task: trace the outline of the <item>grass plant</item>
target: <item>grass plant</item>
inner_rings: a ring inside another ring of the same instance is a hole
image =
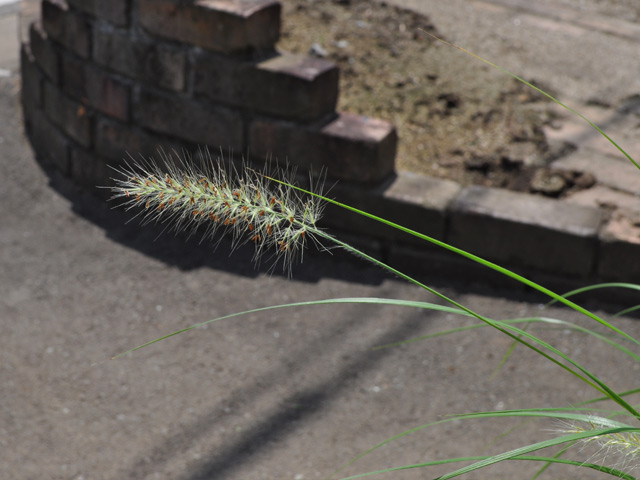
[[[466,464],[436,478],[443,480],[456,477],[505,461],[524,461],[541,463],[536,478],[556,463],[593,469],[617,478],[634,479],[633,472],[640,463],[640,411],[628,399],[640,390],[618,391],[578,361],[531,331],[529,325],[538,324],[567,328],[594,336],[607,348],[612,348],[638,362],[640,341],[601,317],[572,301],[569,297],[596,288],[618,287],[636,289],[640,287],[621,283],[596,285],[561,295],[492,262],[387,220],[328,198],[320,192],[293,185],[290,177],[243,168],[239,171],[209,157],[199,168],[189,158],[173,163],[166,156],[162,161],[169,166],[163,170],[150,161],[138,161],[119,169],[113,194],[127,208],[135,209],[145,222],[159,222],[177,230],[202,231],[205,238],[215,238],[222,230],[232,237],[234,247],[244,243],[253,243],[255,250],[254,260],[258,261],[266,255],[273,261],[280,261],[287,272],[310,243],[324,250],[330,246],[342,248],[435,295],[449,305],[379,298],[337,298],[311,302],[300,302],[264,307],[209,320],[169,334],[119,354],[115,358],[200,326],[221,320],[273,309],[340,303],[375,304],[436,310],[477,319],[477,324],[444,332],[450,334],[473,328],[491,327],[512,339],[513,345],[528,348],[591,388],[595,396],[592,400],[569,408],[521,409],[506,411],[475,412],[464,415],[453,415],[432,423],[419,426],[391,437],[355,458],[348,465],[389,443],[435,425],[456,421],[469,422],[485,418],[549,419],[563,426],[550,439],[525,445],[491,456],[455,458],[393,467],[349,477],[343,480],[445,464]],[[414,278],[370,256],[319,228],[318,223],[327,202],[376,221],[448,250],[509,277],[584,315],[595,323],[594,328],[579,326],[561,320],[543,317],[502,320],[488,318]],[[594,445],[604,454],[599,462],[592,457],[579,461],[564,458],[569,447],[577,444]],[[515,75],[465,50],[461,49],[537,90],[566,108],[561,102]],[[638,166],[628,154],[589,120],[585,120]],[[594,409],[592,403],[609,401],[614,408],[603,410]],[[599,333],[595,327],[604,327],[606,333]],[[331,476],[336,478],[346,465]]]

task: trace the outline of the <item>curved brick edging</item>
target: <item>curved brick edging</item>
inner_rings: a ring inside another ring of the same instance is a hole
[[[42,0],[42,21],[30,25],[29,42],[22,46],[21,61],[24,88],[22,94],[26,128],[39,159],[50,164],[79,183],[90,188],[109,184],[109,164],[119,163],[127,155],[156,156],[158,149],[193,152],[205,146],[262,161],[269,155],[305,170],[326,168],[330,177],[351,182],[374,184],[393,174],[397,137],[394,127],[385,121],[336,112],[339,72],[335,64],[321,59],[277,52],[274,47],[280,33],[281,4],[272,0],[200,0],[189,2],[174,0],[111,0],[107,3],[93,0]]]
[[[401,171],[390,183],[374,189],[342,188],[338,185],[331,193],[346,203],[460,248],[531,278],[565,291],[573,288],[603,281],[620,281],[640,283],[640,222],[634,220],[629,211],[611,215],[599,208],[528,194],[478,186],[463,187],[455,182]],[[338,208],[330,207],[325,218],[329,226],[343,230],[345,225],[360,236],[374,240],[361,244],[371,253],[405,272],[433,272],[486,282],[488,270],[458,256],[396,230],[353,215]],[[500,276],[493,276],[489,283],[501,283]],[[606,293],[611,300],[617,294]]]
[[[134,9],[128,0],[115,0],[108,3],[85,0],[43,0],[43,21],[31,26],[29,43],[22,46],[21,55],[25,125],[38,157],[87,187],[107,184],[110,173],[106,165],[120,162],[125,152],[153,156],[159,148],[192,150],[201,145],[227,145],[239,152],[249,149],[257,159],[270,153],[311,169],[325,164],[333,177],[350,181],[334,188],[331,193],[341,200],[527,274],[547,273],[584,282],[611,280],[640,281],[638,224],[626,217],[606,218],[601,209],[529,195],[480,187],[463,188],[456,183],[402,172],[392,176],[396,139],[395,129],[384,121],[336,112],[338,69],[331,63],[306,56],[279,54],[272,48],[279,32],[279,5],[272,1],[237,2],[220,0],[198,1],[179,10],[171,0],[139,0]],[[458,268],[466,277],[473,275],[471,266],[398,232],[330,207],[326,220],[331,226],[357,234],[376,255],[397,266],[424,271]],[[210,25],[220,22],[241,33],[215,40],[209,35]],[[251,25],[251,35],[242,30],[242,26]],[[167,24],[167,13],[177,21]],[[233,5],[243,5],[244,10],[233,10]]]

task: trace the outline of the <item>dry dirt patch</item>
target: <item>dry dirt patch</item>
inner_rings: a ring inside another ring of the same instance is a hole
[[[368,0],[283,0],[283,29],[279,49],[297,53],[309,53],[329,59],[339,65],[341,72],[339,109],[388,120],[397,127],[400,139],[397,161],[397,168],[457,181],[465,185],[474,184],[560,196],[593,183],[593,179],[576,172],[552,172],[545,166],[564,152],[563,146],[549,145],[542,130],[543,126],[555,122],[551,102],[537,92],[475,59],[430,38],[423,30],[447,38],[427,17],[380,2]],[[543,87],[535,79],[527,79]]]

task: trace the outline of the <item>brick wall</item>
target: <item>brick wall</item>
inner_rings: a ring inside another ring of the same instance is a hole
[[[640,269],[623,254],[638,251],[637,239],[627,243],[617,223],[604,228],[600,210],[529,195],[475,187],[393,170],[397,138],[395,128],[385,121],[336,111],[339,71],[334,64],[317,58],[276,52],[281,10],[279,3],[272,0],[42,0],[42,20],[31,25],[28,42],[21,45],[22,99],[26,129],[38,159],[97,193],[109,191],[94,187],[109,185],[112,172],[108,165],[116,165],[129,155],[157,156],[158,149],[194,152],[204,146],[263,162],[267,155],[299,166],[303,170],[326,168],[330,176],[341,181],[330,193],[341,201],[508,266],[575,278],[640,279]],[[331,205],[327,206],[324,225],[356,236],[345,238],[367,252],[399,268],[487,281],[486,269],[477,268],[404,233]]]
[[[384,121],[336,111],[339,71],[333,63],[313,57],[278,52],[275,47],[280,33],[281,5],[275,0],[42,0],[41,20],[30,26],[29,42],[22,45],[23,104],[26,128],[38,158],[89,187],[109,184],[110,168],[128,155],[156,156],[158,148],[191,152],[204,146],[261,161],[268,156],[298,166],[303,170],[326,168],[332,178],[363,184],[377,184],[393,175],[397,136],[393,126]]]

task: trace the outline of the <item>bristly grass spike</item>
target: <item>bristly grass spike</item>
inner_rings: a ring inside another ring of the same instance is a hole
[[[224,162],[222,155],[214,158],[205,150],[198,155],[202,161],[197,165],[189,155],[168,154],[160,151],[162,167],[152,159],[134,160],[115,170],[119,175],[114,178],[113,199],[121,199],[125,209],[139,209],[135,217],[142,216],[142,223],[155,222],[163,223],[177,232],[186,231],[190,234],[203,231],[203,239],[211,239],[225,233],[232,237],[232,250],[244,243],[254,243],[254,259],[257,263],[269,252],[274,266],[281,260],[285,271],[290,272],[293,263],[302,259],[303,251],[309,238],[319,246],[318,237],[329,237],[316,226],[322,214],[323,206],[321,199],[315,196],[304,197],[295,189],[290,187],[294,172],[282,171],[261,173],[246,166],[239,170],[229,162]],[[270,178],[275,176],[281,181],[273,182]]]

